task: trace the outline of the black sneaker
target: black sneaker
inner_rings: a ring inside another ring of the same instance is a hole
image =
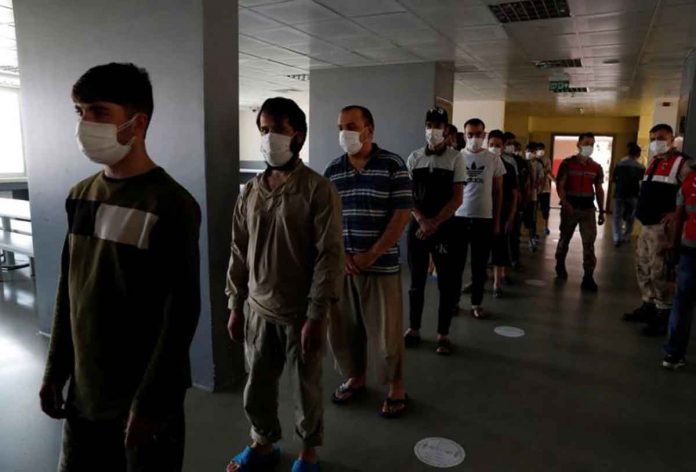
[[[592,276],[584,276],[581,285],[581,289],[585,291],[592,292],[596,292],[598,291],[598,287]]]
[[[557,264],[556,267],[556,275],[558,279],[563,280],[567,280],[568,278],[568,274],[565,265]]]
[[[502,289],[498,287],[493,289],[493,297],[497,299],[503,297],[503,291]]]
[[[653,337],[664,336],[667,334],[669,317],[671,310],[669,309],[657,309],[655,315],[647,321],[647,326],[643,327],[642,334],[647,337]]]
[[[417,347],[420,343],[421,339],[420,335],[409,329],[404,336],[404,343],[406,348],[413,348]]]
[[[656,312],[656,308],[653,303],[643,302],[643,304],[632,312],[626,313],[622,316],[622,320],[629,322],[643,323],[647,322],[655,316]]]
[[[664,358],[662,362],[662,366],[666,369],[673,370],[677,370],[685,366],[686,366],[686,362],[684,356],[678,356],[667,354]]]

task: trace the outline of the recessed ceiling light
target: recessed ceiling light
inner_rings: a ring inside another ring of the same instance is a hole
[[[609,65],[612,64],[618,64],[621,62],[617,59],[606,59],[601,63]]]

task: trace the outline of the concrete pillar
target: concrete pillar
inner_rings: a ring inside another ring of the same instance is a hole
[[[362,105],[371,110],[375,119],[375,141],[379,146],[398,154],[405,159],[411,151],[424,145],[424,120],[427,109],[439,103],[446,106],[452,118],[452,106],[454,75],[450,64],[422,63],[319,70],[312,71],[310,81],[310,124],[311,136],[309,158],[309,165],[321,173],[331,161],[342,154],[338,141],[337,118],[341,109],[348,105]]]
[[[156,0],[145,2],[134,0],[73,0],[68,4],[51,0],[25,0],[14,3],[21,79],[23,132],[28,170],[36,261],[36,276],[39,331],[50,332],[60,253],[66,230],[64,200],[71,185],[99,170],[79,153],[74,136],[76,121],[70,96],[71,87],[78,77],[92,66],[109,62],[132,62],[148,70],[153,84],[155,108],[147,142],[151,156],[193,194],[201,206],[203,217],[200,241],[201,255],[202,309],[200,322],[191,350],[194,384],[209,390],[221,387],[244,374],[241,350],[233,350],[225,335],[226,305],[223,290],[229,247],[232,208],[239,188],[238,105],[238,29],[236,0]]]

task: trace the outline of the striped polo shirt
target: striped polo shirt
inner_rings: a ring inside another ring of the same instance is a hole
[[[337,188],[342,200],[342,217],[344,246],[347,254],[360,254],[368,251],[384,232],[395,210],[412,209],[412,190],[409,175],[403,160],[397,154],[381,149],[375,143],[368,161],[363,170],[356,170],[350,162],[346,153],[335,160],[326,168],[325,176],[331,180]],[[399,273],[399,247],[397,243],[379,258],[374,265],[364,272],[390,274]]]

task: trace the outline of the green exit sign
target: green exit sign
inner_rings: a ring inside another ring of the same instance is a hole
[[[569,89],[570,85],[568,80],[558,80],[556,81],[550,81],[549,84],[549,90],[553,92],[561,92]]]

